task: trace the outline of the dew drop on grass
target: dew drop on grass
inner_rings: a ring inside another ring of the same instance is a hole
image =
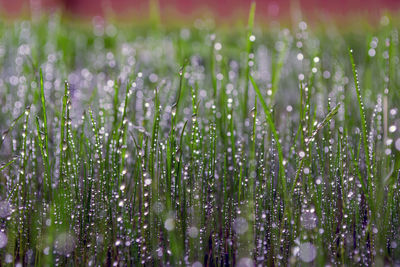
[[[175,226],[175,222],[173,218],[169,218],[167,219],[166,219],[164,223],[164,227],[165,227],[167,231],[171,231],[174,230]]]
[[[124,191],[126,187],[125,184],[121,184],[123,185],[120,185],[120,190],[123,191]]]
[[[239,267],[254,267],[254,263],[252,259],[247,257],[245,257],[240,259],[237,265]]]
[[[10,204],[7,200],[2,200],[4,201],[0,201],[0,216],[1,218],[5,218],[11,215],[12,211],[12,208]]]
[[[177,108],[177,104],[176,103],[174,104],[173,105],[171,109],[171,113],[173,117],[174,116],[176,115]]]
[[[218,51],[222,49],[222,47],[221,43],[217,42],[214,44],[214,48],[217,52]]]
[[[235,221],[233,225],[233,227],[234,231],[238,234],[244,234],[248,229],[248,223],[246,219],[242,217],[238,217]]]
[[[195,227],[193,226],[188,229],[188,233],[189,237],[194,238],[196,238],[198,236],[199,230]]]
[[[157,214],[161,214],[163,212],[164,208],[164,207],[163,203],[162,203],[158,201],[154,203],[153,208],[154,212]]]
[[[376,52],[374,48],[370,48],[368,51],[368,55],[371,57],[374,57],[376,53]]]
[[[299,22],[299,26],[298,24],[300,30],[304,30],[303,31],[307,29],[307,23],[303,21]]]
[[[311,243],[309,242],[305,242],[300,245],[299,254],[300,259],[304,262],[308,263],[313,261],[315,259],[316,255],[316,250],[315,246]]]
[[[3,248],[7,245],[8,239],[6,234],[0,231],[0,248]]]
[[[13,256],[10,254],[6,254],[5,261],[7,263],[11,263],[13,260]]]
[[[164,255],[163,248],[158,248],[157,251],[157,256],[160,258]]]
[[[193,267],[202,267],[203,266],[201,262],[197,261],[193,263],[192,266]]]
[[[67,233],[62,233],[58,235],[55,240],[54,245],[55,252],[56,252],[59,254],[67,256],[68,255],[75,249],[75,239],[71,234]]]
[[[398,138],[395,143],[395,147],[399,152],[400,150],[400,138]]]
[[[152,181],[151,178],[146,178],[144,181],[144,185],[147,186],[151,185]]]
[[[314,229],[317,225],[317,217],[315,213],[309,210],[305,210],[305,211],[301,216],[300,218],[301,224],[304,228],[309,230]]]
[[[304,57],[302,53],[298,53],[297,56],[297,60],[301,61],[305,58]]]

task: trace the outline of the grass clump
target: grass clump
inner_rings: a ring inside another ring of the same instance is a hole
[[[400,78],[397,69],[399,55],[398,28],[391,24],[349,35],[336,32],[313,32],[301,21],[298,28],[265,30],[254,26],[254,5],[246,28],[226,32],[204,22],[183,29],[137,28],[133,31],[111,24],[95,25],[94,29],[82,29],[62,21],[56,16],[33,22],[16,22],[12,28],[0,23],[0,132],[0,263],[12,265],[146,265],[238,266],[269,265],[368,265],[399,264],[399,204],[400,144],[398,107]],[[349,61],[348,47],[352,48]]]

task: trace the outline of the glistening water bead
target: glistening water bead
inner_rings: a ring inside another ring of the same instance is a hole
[[[12,211],[12,208],[9,202],[10,201],[5,200],[1,200],[3,201],[0,201],[0,217],[5,218],[11,215]]]
[[[5,247],[7,245],[8,239],[6,234],[0,231],[0,249]]]

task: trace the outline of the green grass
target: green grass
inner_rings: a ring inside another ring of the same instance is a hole
[[[21,21],[0,23],[0,228],[0,261],[2,265],[81,266],[198,265],[210,266],[297,265],[400,265],[400,154],[399,113],[400,93],[398,25],[394,23],[343,33],[333,27],[313,31],[303,23],[290,29],[272,27],[267,29],[254,24],[255,5],[251,6],[247,24],[228,31],[215,27],[205,20],[183,28],[166,28],[159,23],[158,10],[153,10],[153,25],[137,27],[105,24],[105,29],[78,26],[63,20],[56,15],[33,22]]]

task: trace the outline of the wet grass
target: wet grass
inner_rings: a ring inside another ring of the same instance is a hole
[[[243,266],[268,265],[400,265],[400,202],[399,185],[400,181],[399,88],[400,84],[398,28],[385,17],[378,28],[342,34],[331,27],[314,33],[303,21],[290,30],[274,27],[267,30],[254,25],[254,5],[246,26],[229,31],[219,29],[206,20],[200,20],[188,28],[166,29],[157,24],[147,28],[118,26],[98,20],[92,27],[81,28],[62,21],[57,15],[34,22],[0,23],[0,197],[0,262],[5,265],[89,265],[136,266],[140,265]]]

